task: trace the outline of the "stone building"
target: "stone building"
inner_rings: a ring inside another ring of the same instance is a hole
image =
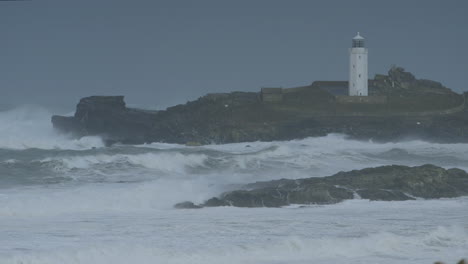
[[[281,88],[262,88],[261,91],[261,98],[263,102],[281,102],[283,99],[283,89]]]

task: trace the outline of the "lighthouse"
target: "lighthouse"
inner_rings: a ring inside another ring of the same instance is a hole
[[[358,31],[356,36],[352,39],[352,48],[349,50],[350,54],[349,85],[349,96],[368,96],[368,53],[367,49],[364,44],[364,39]]]

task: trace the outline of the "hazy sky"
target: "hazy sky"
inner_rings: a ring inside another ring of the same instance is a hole
[[[366,39],[366,44],[369,49],[369,76],[379,73],[386,73],[392,64],[402,66],[420,78],[436,80],[457,91],[467,90],[468,60],[468,1],[410,1],[406,0],[378,1],[247,0],[174,0],[170,1],[144,0],[34,0],[30,1],[0,1],[0,105],[23,104],[37,104],[72,110],[81,97],[92,95],[125,95],[127,104],[159,108],[195,99],[208,92],[257,91],[262,87],[291,87],[309,84],[315,80],[348,80],[348,50],[353,36],[359,31]]]

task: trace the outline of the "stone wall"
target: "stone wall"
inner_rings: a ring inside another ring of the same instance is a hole
[[[262,88],[261,91],[261,98],[263,102],[282,102],[283,100],[283,89],[281,88]]]
[[[364,104],[383,104],[387,103],[387,97],[385,96],[336,96],[336,100],[338,103],[349,104],[353,104],[357,103]]]

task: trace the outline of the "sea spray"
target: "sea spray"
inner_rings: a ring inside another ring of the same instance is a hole
[[[103,141],[98,137],[86,137],[79,139],[71,139],[67,136],[58,134],[52,127],[50,120],[52,114],[44,108],[36,106],[27,105],[19,107],[6,111],[0,112],[0,148],[13,149],[26,149],[30,148],[51,149],[86,149],[94,147],[103,147]]]

